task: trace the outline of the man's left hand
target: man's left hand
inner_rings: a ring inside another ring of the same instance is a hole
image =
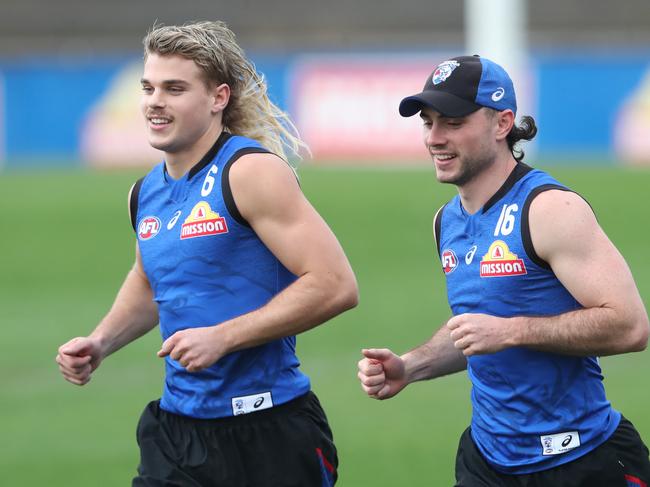
[[[446,325],[450,331],[450,336],[456,348],[462,351],[465,356],[494,353],[514,345],[514,321],[509,318],[503,318],[482,314],[473,314],[467,313],[452,317]]]
[[[178,331],[164,341],[160,351],[156,354],[160,357],[168,356],[172,359],[177,361],[190,372],[196,372],[212,365],[225,354],[217,338],[217,326],[209,326],[211,327],[193,328]]]

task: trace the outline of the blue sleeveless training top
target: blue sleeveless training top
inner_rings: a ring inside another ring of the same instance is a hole
[[[596,357],[578,357],[541,352],[526,348],[510,348],[497,353],[468,357],[468,374],[472,383],[471,399],[473,407],[471,434],[477,446],[490,464],[499,471],[518,474],[534,472],[565,463],[585,454],[604,442],[618,426],[621,414],[612,409],[605,395],[600,368]],[[447,283],[448,300],[453,314],[482,313],[499,317],[555,315],[582,308],[563,286],[546,263],[537,256],[532,245],[528,223],[528,209],[533,198],[542,191],[553,189],[568,190],[547,174],[520,163],[497,193],[476,214],[467,214],[457,195],[438,213],[435,226],[439,252]]]
[[[228,176],[231,165],[244,154],[268,151],[251,139],[223,133],[207,155],[182,178],[174,180],[166,173],[164,161],[134,186],[131,199],[131,212],[145,271],[159,309],[160,331],[164,340],[184,328],[211,326],[260,308],[296,279],[269,250],[238,212],[230,188]],[[227,355],[210,367],[199,372],[189,373],[177,362],[167,357],[164,389],[160,407],[170,412],[197,418],[216,418],[248,413],[281,404],[306,393],[310,388],[309,378],[301,373],[295,351],[295,337],[291,336]]]

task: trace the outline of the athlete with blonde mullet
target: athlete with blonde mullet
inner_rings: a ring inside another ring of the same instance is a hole
[[[60,347],[56,359],[64,378],[75,385],[86,384],[103,359],[159,325],[163,341],[158,356],[164,358],[166,374],[162,397],[146,406],[136,430],[142,459],[133,486],[333,486],[337,480],[337,454],[327,419],[295,354],[296,336],[357,305],[358,293],[355,277],[341,246],[325,222],[303,196],[284,149],[296,154],[304,146],[287,115],[268,99],[265,82],[237,44],[234,35],[223,22],[201,22],[177,26],[155,26],[144,39],[144,67],[141,104],[150,144],[164,153],[164,161],[133,186],[129,196],[130,217],[137,237],[135,264],[127,276],[110,311],[88,337],[76,337]]]
[[[650,483],[649,452],[633,425],[607,401],[597,356],[641,351],[648,345],[649,319],[627,264],[599,226],[590,206],[580,197],[547,174],[524,164],[518,141],[532,139],[537,131],[533,118],[524,116],[520,126],[515,125],[516,101],[513,84],[505,70],[495,62],[476,56],[460,56],[440,63],[427,80],[422,92],[403,99],[398,110],[406,117],[421,113],[424,142],[431,156],[439,182],[457,185],[458,195],[439,210],[434,219],[434,234],[447,284],[448,299],[453,315],[427,342],[400,356],[387,349],[365,349],[357,369],[362,388],[371,398],[383,400],[393,397],[412,382],[431,379],[467,369],[472,385],[472,422],[461,438],[456,459],[456,487],[581,487],[647,487]]]

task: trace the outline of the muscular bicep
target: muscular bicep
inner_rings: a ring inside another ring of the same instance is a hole
[[[578,194],[557,190],[550,190],[538,195],[531,204],[529,219],[532,244],[537,254],[550,265],[556,276],[580,304],[585,307],[619,307],[634,303],[637,299],[638,293],[628,266],[621,255],[601,229],[590,206]]]
[[[230,172],[230,184],[238,210],[273,254],[294,274],[300,276],[310,272],[336,273],[351,275],[351,270],[346,257],[338,241],[328,226],[303,195],[292,171],[285,162],[270,154],[251,154],[243,157],[234,164]]]

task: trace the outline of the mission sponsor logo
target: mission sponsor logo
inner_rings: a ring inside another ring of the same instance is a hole
[[[457,268],[458,264],[458,260],[455,253],[452,249],[445,249],[441,254],[441,261],[444,273],[449,274]]]
[[[156,236],[159,232],[161,227],[161,223],[158,217],[152,216],[148,216],[143,218],[138,225],[138,236],[140,240],[148,240]]]
[[[186,239],[227,233],[228,229],[225,219],[215,212],[213,212],[208,202],[202,201],[195,205],[190,214],[185,220],[181,228],[181,239]]]
[[[524,262],[511,252],[507,244],[501,240],[497,240],[490,245],[488,252],[484,255],[480,264],[480,277],[502,277],[522,275],[527,274]]]

